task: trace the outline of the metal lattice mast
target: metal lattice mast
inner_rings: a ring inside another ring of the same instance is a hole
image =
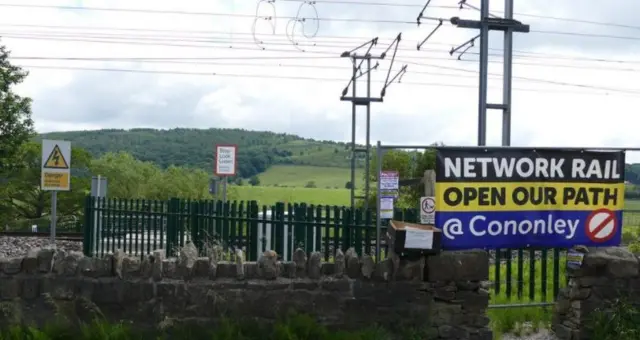
[[[352,64],[352,75],[349,82],[342,92],[340,99],[342,101],[350,101],[352,105],[351,146],[350,201],[350,205],[352,209],[356,207],[356,199],[360,199],[364,200],[364,206],[367,210],[370,197],[370,160],[371,146],[370,137],[371,103],[376,102],[382,102],[389,85],[401,77],[406,72],[407,66],[405,65],[389,80],[393,66],[398,46],[401,39],[401,32],[386,49],[385,51],[379,54],[374,55],[370,52],[378,43],[377,37],[359,46],[352,50],[343,52],[341,57],[350,59]],[[385,82],[379,97],[372,97],[371,88],[371,72],[375,70],[380,66],[378,60],[383,60],[391,49],[394,48],[392,57]],[[366,111],[365,147],[359,147],[356,143],[356,136],[357,112],[359,106],[364,106]],[[358,155],[364,153],[365,165],[365,182],[364,195],[356,196],[356,174]],[[366,75],[366,94],[363,96],[359,96],[356,88],[357,80]],[[366,52],[362,54],[357,53],[366,48]],[[376,64],[372,66],[372,60],[376,60]],[[351,96],[348,96],[350,86],[351,88]]]
[[[511,119],[513,36],[514,32],[527,33],[531,30],[529,26],[513,19],[513,6],[514,0],[505,0],[505,17],[501,18],[489,13],[489,0],[481,0],[480,8],[470,5],[465,0],[461,0],[459,4],[461,8],[467,7],[480,11],[480,20],[468,20],[453,16],[450,20],[451,24],[460,28],[478,29],[481,33],[449,52],[452,54],[464,48],[458,56],[458,60],[468,50],[474,46],[476,39],[480,39],[479,64],[479,75],[478,128],[477,145],[482,146],[486,145],[487,125],[487,109],[501,110],[503,114],[502,125],[502,146],[509,146],[511,142]],[[488,81],[488,63],[489,35],[489,31],[504,31],[503,60],[503,99],[501,104],[487,103]],[[418,46],[418,50],[435,32],[442,24],[442,19],[435,19],[441,22]],[[431,0],[429,0],[420,13],[417,20],[419,26],[421,18],[433,19],[423,15]]]

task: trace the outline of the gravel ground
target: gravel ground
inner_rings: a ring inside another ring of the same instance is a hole
[[[4,236],[0,238],[0,257],[16,257],[25,256],[30,249],[48,247],[51,243],[48,238],[30,237],[12,237]],[[83,245],[81,241],[67,241],[57,240],[56,245],[57,249],[68,251],[83,251]]]

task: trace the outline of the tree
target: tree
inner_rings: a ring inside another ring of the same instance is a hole
[[[108,153],[92,162],[91,169],[94,175],[100,174],[107,177],[109,185],[108,191],[109,197],[120,198],[134,198],[143,199],[166,200],[173,197],[189,199],[210,199],[209,188],[210,175],[203,170],[185,167],[170,166],[164,170],[152,163],[138,160],[128,153],[121,152],[119,153]],[[228,188],[227,193],[229,200],[237,196],[235,189]]]
[[[345,185],[345,189],[351,189],[352,187],[351,181],[347,181]]]
[[[15,157],[18,155],[23,144],[29,141],[34,132],[33,127],[33,121],[31,118],[31,99],[29,98],[20,96],[14,93],[13,88],[24,81],[28,74],[19,67],[11,64],[9,60],[10,53],[5,46],[0,46],[0,71],[2,76],[0,78],[0,168],[5,172],[2,177],[7,176],[6,171],[10,171],[15,166],[23,163]]]
[[[394,170],[399,172],[400,179],[419,178],[423,178],[425,170],[435,169],[435,160],[436,158],[435,149],[427,149],[422,152],[408,152],[400,150],[394,150],[386,152],[382,161],[382,170]],[[417,208],[419,204],[419,200],[424,191],[424,186],[422,184],[414,186],[400,188],[400,194],[397,205],[398,207]],[[377,184],[377,176],[376,172],[377,156],[374,154],[370,163],[375,165],[371,167],[369,174],[364,174],[364,177],[368,175],[372,184],[372,192],[370,197],[369,206],[375,207],[376,201],[376,192],[375,187]]]
[[[317,187],[315,181],[310,181],[305,184],[305,188],[315,188]]]
[[[41,143],[31,142],[22,145],[16,155],[21,161],[12,173],[10,180],[4,188],[2,204],[2,208],[11,210],[13,219],[35,219],[47,216],[51,213],[51,193],[40,189],[41,176],[42,148]],[[71,216],[78,218],[83,215],[83,199],[89,191],[90,181],[88,169],[91,159],[90,155],[84,149],[72,147],[71,164],[71,190],[67,192],[63,191],[58,193],[57,214],[60,219]]]
[[[249,179],[249,184],[253,186],[258,186],[260,183],[260,181],[258,177],[256,176],[254,176]]]

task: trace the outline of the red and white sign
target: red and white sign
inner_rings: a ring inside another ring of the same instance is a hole
[[[216,145],[215,160],[215,167],[214,171],[215,175],[220,176],[236,176],[237,160],[237,145]]]
[[[617,231],[619,222],[614,212],[608,209],[603,209],[594,210],[586,219],[585,231],[588,238],[597,243],[606,242],[615,236]]]
[[[420,215],[422,224],[435,224],[435,209],[436,211],[435,198],[430,196],[428,197],[421,197],[420,204]]]

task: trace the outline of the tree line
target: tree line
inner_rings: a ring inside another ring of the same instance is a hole
[[[272,165],[298,165],[344,167],[350,166],[349,156],[350,147],[347,143],[306,139],[296,135],[261,131],[249,131],[242,129],[198,129],[177,128],[168,130],[152,129],[107,129],[91,131],[78,131],[49,133],[38,136],[35,140],[44,139],[67,140],[89,152],[92,156],[97,158],[108,152],[125,151],[137,159],[151,162],[162,168],[173,166],[184,166],[202,169],[211,172],[214,165],[214,145],[219,144],[234,144],[238,146],[238,178],[248,179],[265,171]]]

